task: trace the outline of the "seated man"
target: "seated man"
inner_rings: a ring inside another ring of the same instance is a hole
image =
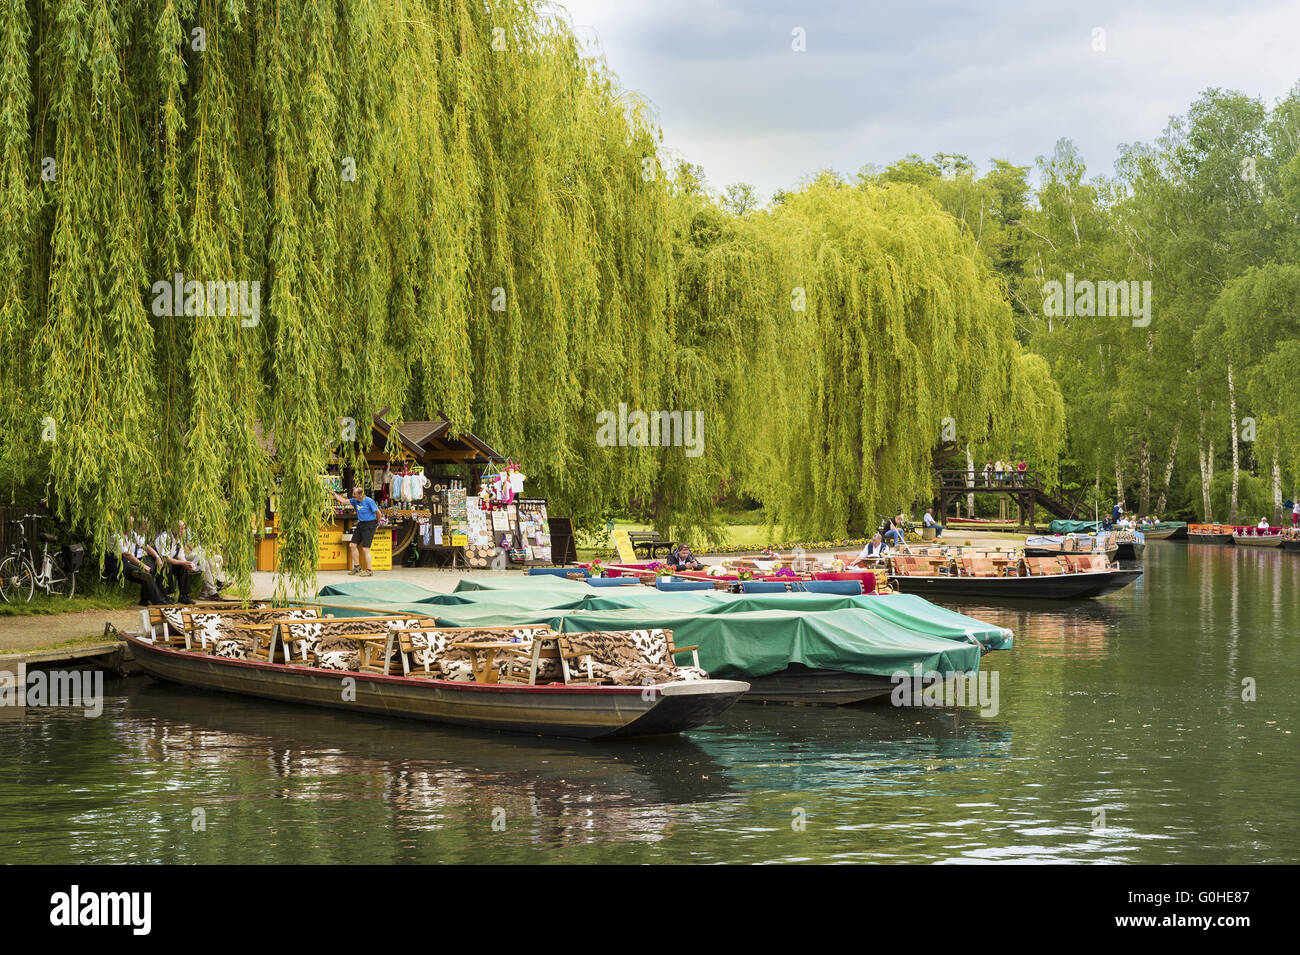
[[[188,559],[185,553],[185,525],[183,521],[178,521],[174,532],[163,531],[154,540],[154,549],[161,559],[161,567],[166,585],[166,592],[170,594],[173,582],[178,587],[177,599],[183,604],[191,601],[190,588],[191,577],[198,571],[197,564]]]
[[[923,520],[924,527],[934,527],[936,539],[942,538],[943,528],[934,517],[932,512],[932,508],[927,508]]]
[[[154,569],[145,562],[151,557],[156,563],[159,557],[145,541],[143,535],[132,530],[124,534],[120,532],[114,534],[112,550],[121,561],[124,577],[140,585],[140,602],[143,606],[167,604],[168,600],[161,590],[154,576]]]
[[[903,519],[901,514],[896,517],[890,518],[882,525],[883,538],[888,542],[895,545],[902,545],[904,541],[904,537],[902,528],[903,524]]]
[[[674,551],[669,554],[666,560],[667,565],[677,571],[699,571],[705,569],[705,565],[697,559],[691,552],[689,546],[681,542]]]
[[[848,564],[848,567],[865,566],[869,563],[874,563],[876,559],[888,556],[888,547],[883,543],[881,533],[876,533],[867,543],[857,558]]]

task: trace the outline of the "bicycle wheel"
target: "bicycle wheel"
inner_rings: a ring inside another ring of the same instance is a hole
[[[30,563],[21,557],[11,555],[0,563],[0,598],[9,603],[27,602],[31,600],[34,591],[35,573]]]
[[[55,557],[51,558],[51,577],[46,587],[47,592],[52,596],[71,598],[75,591],[75,573],[67,570],[61,557]]]

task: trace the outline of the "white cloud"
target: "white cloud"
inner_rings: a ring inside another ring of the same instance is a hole
[[[865,163],[886,164],[908,153],[961,152],[984,167],[992,155],[1028,165],[1063,136],[1075,140],[1093,173],[1110,173],[1119,143],[1151,140],[1206,87],[1238,89],[1272,103],[1300,79],[1300,3],[1252,3],[1238,8],[1207,0],[1145,4],[1055,5],[1037,0],[902,4],[820,0],[803,4],[729,0],[567,0],[566,6],[583,39],[596,39],[623,85],[640,93],[658,108],[667,147],[704,166],[712,185],[751,181],[766,195],[826,166],[851,174]],[[790,50],[790,31],[798,25],[807,31],[807,53]],[[1095,27],[1105,29],[1105,52],[1092,51]]]

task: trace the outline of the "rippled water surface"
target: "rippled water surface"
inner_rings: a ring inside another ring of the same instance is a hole
[[[83,720],[77,710],[0,710],[0,862],[477,862],[1096,861],[1225,863],[1300,862],[1297,743],[1300,555],[1155,541],[1147,548],[1144,579],[1117,595],[1076,604],[951,605],[1015,630],[1015,650],[986,655],[983,666],[999,673],[1000,711],[987,718],[974,709],[736,707],[718,724],[671,742],[603,744],[557,742],[471,732],[189,691],[140,678],[109,683],[103,717]],[[1256,701],[1242,701],[1246,680],[1254,681]]]

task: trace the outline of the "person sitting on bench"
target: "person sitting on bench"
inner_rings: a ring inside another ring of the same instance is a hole
[[[121,560],[124,577],[140,584],[140,602],[143,606],[168,604],[169,602],[161,590],[154,576],[154,568],[145,562],[152,559],[156,566],[159,561],[158,555],[145,541],[143,534],[135,532],[128,522],[128,531],[124,534],[118,531],[114,536],[113,551]]]
[[[896,517],[888,518],[882,526],[883,538],[890,543],[897,545],[902,545],[904,541],[903,526],[903,517],[901,513]]]
[[[162,575],[166,585],[165,589],[169,596],[174,582],[177,587],[177,600],[182,603],[191,602],[190,583],[192,577],[198,570],[197,565],[185,556],[185,525],[183,521],[178,521],[174,534],[165,530],[155,538],[153,546],[161,561]]]
[[[942,536],[943,528],[934,517],[932,513],[932,508],[927,508],[923,520],[923,526],[935,528],[935,538],[939,540]]]
[[[674,551],[669,554],[666,560],[667,565],[677,571],[699,571],[704,569],[705,565],[695,558],[687,544],[681,542]]]

